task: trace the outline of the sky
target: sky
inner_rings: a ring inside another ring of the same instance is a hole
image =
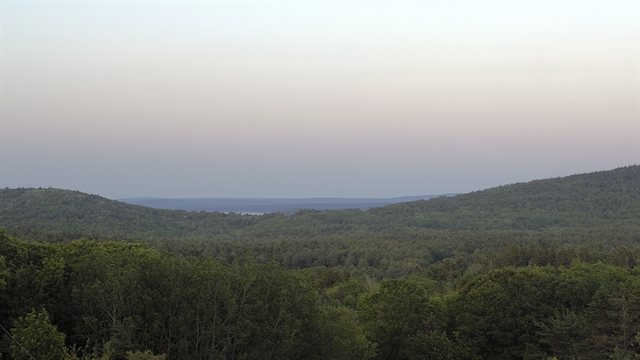
[[[0,187],[51,187],[78,190],[111,198],[138,197],[383,197],[468,192],[506,184],[611,169],[640,162],[639,3],[634,1],[446,2],[336,2],[88,1],[17,1],[0,1],[1,35],[1,78]]]

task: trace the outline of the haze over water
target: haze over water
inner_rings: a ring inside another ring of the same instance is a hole
[[[638,2],[178,2],[2,2],[2,187],[49,186],[79,190],[114,198],[141,196],[178,197],[386,197],[472,191],[508,183],[614,168],[638,163]]]

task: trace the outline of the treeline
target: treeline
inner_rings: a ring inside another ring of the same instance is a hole
[[[66,232],[149,239],[153,238],[242,240],[292,238],[313,238],[333,236],[372,237],[383,235],[388,237],[405,238],[425,230],[475,231],[480,230],[544,230],[564,228],[583,228],[640,226],[640,166],[631,166],[613,170],[502,186],[496,188],[450,197],[444,197],[397,204],[366,210],[300,211],[293,215],[271,214],[260,216],[153,209],[124,203],[74,191],[54,189],[0,189],[0,226],[13,227],[44,231]]]
[[[379,280],[420,273],[430,266],[452,258],[492,259],[509,247],[530,248],[557,254],[557,256],[540,255],[530,264],[564,266],[571,264],[561,259],[590,256],[608,262],[614,248],[637,248],[640,244],[640,227],[631,226],[625,227],[558,229],[538,231],[496,230],[474,231],[422,230],[408,233],[404,236],[388,236],[382,233],[375,236],[360,236],[352,235],[305,238],[285,237],[274,240],[267,239],[233,240],[186,240],[156,239],[148,240],[149,245],[159,250],[197,257],[208,256],[229,263],[248,253],[262,263],[274,260],[286,268],[301,269],[320,266],[331,267],[340,267],[359,274],[366,274]],[[511,262],[511,266],[530,265],[519,261]]]
[[[508,245],[500,249],[458,253],[431,263],[407,275],[380,281],[355,267],[309,267],[303,270],[287,270],[272,260],[262,264],[246,253],[229,264],[207,256],[196,258],[158,251],[142,243],[79,240],[50,244],[19,240],[0,232],[0,323],[38,359],[228,359],[552,359],[633,359],[639,351],[636,337],[640,329],[640,247],[554,247],[546,244]],[[0,341],[2,359],[31,359],[6,333]]]
[[[620,265],[623,249],[634,249],[631,256],[637,261],[637,250],[640,245],[640,226],[620,227],[557,229],[534,231],[502,230],[467,231],[456,231],[424,229],[407,233],[403,236],[380,234],[373,236],[344,235],[307,238],[283,237],[276,239],[257,239],[239,240],[214,238],[209,240],[185,239],[178,241],[171,239],[148,239],[144,242],[158,251],[166,251],[186,257],[210,257],[230,265],[239,258],[251,256],[259,265],[274,261],[288,269],[305,269],[315,267],[339,268],[358,275],[366,275],[378,281],[387,278],[424,274],[429,269],[447,267],[456,279],[467,272],[473,275],[477,274],[478,269],[493,269],[497,267],[537,265],[568,266],[575,257],[588,262],[601,261],[608,264]],[[60,232],[56,233],[10,228],[7,234],[25,240],[57,244],[65,244],[78,239],[94,240],[98,242],[117,241],[135,242],[140,240],[114,236],[86,236],[81,233]]]

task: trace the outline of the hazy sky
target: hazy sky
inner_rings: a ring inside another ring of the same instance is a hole
[[[608,169],[639,163],[638,2],[255,2],[1,1],[2,34],[2,187],[55,187],[79,190],[112,198],[139,196],[178,197],[380,197],[472,191],[508,183]]]

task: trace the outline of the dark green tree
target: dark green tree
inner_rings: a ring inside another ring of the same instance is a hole
[[[368,339],[377,345],[377,359],[405,359],[403,350],[406,340],[413,336],[431,331],[444,331],[446,324],[446,317],[442,303],[438,297],[429,297],[424,287],[419,282],[408,279],[399,279],[395,280],[386,280],[381,283],[378,292],[363,294],[358,303],[358,318],[361,319],[363,330]]]
[[[31,360],[35,358],[39,360],[64,360],[68,358],[68,352],[65,346],[65,334],[59,332],[56,326],[52,325],[47,310],[43,309],[38,311],[33,310],[24,317],[20,317],[15,323],[12,332],[13,337],[19,344],[13,344],[11,347],[13,360]]]
[[[462,340],[471,347],[473,353],[481,356],[486,359],[521,359],[527,354],[527,344],[539,342],[536,323],[553,316],[553,275],[551,269],[547,268],[530,267],[517,269],[511,268],[500,269],[474,279],[461,290],[453,306],[457,330]]]

